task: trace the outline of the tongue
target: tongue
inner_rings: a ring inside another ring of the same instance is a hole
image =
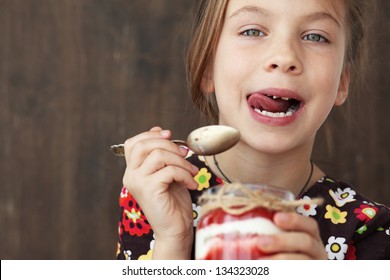
[[[249,97],[248,102],[251,107],[259,109],[263,111],[263,110],[274,113],[279,112],[287,112],[287,111],[291,105],[290,101],[284,100],[280,98],[274,99],[261,94],[253,94]]]

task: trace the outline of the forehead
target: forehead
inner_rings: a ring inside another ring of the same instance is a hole
[[[248,12],[252,11],[253,12],[262,14],[265,16],[274,17],[277,15],[289,19],[301,16],[306,16],[311,14],[324,15],[329,15],[337,21],[341,27],[345,23],[345,0],[228,0],[227,8],[225,13],[226,19],[241,12],[240,11]]]

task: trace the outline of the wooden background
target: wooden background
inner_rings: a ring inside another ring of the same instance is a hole
[[[0,0],[0,259],[114,259],[116,251],[118,200],[125,165],[123,159],[113,156],[108,147],[157,124],[172,130],[175,138],[184,137],[190,130],[200,125],[199,116],[189,100],[184,76],[185,47],[190,34],[192,0]],[[365,87],[356,92],[350,106],[350,115],[345,116],[346,107],[335,111],[319,136],[314,159],[330,174],[355,184],[361,191],[381,202],[390,204],[389,143],[389,33],[389,0],[380,0],[377,15],[371,34],[371,64]]]

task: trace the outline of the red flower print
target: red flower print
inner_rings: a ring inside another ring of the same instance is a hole
[[[218,177],[216,177],[216,181],[218,185],[223,185],[224,183],[222,179]]]
[[[123,186],[120,194],[120,198],[119,202],[120,206],[122,206],[126,204],[127,204],[128,201],[130,197],[130,195],[127,189]]]
[[[121,221],[126,232],[133,236],[134,235],[141,236],[141,235],[149,233],[151,229],[151,227],[139,206],[132,196],[129,193],[125,199],[121,200],[121,207],[123,207],[122,215],[122,219]]]
[[[345,257],[346,260],[356,260],[356,248],[353,244],[353,242],[351,242],[348,247],[348,250]]]
[[[357,214],[356,216],[359,220],[364,221],[367,223],[368,222],[375,216],[378,210],[378,208],[377,207],[365,204],[361,204],[360,207],[361,208],[356,208],[354,211],[355,214]]]

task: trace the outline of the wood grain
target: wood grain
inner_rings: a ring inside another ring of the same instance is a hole
[[[174,0],[0,0],[0,207],[0,259],[114,259],[116,251],[118,200],[125,163],[110,153],[109,146],[156,125],[174,130],[174,138],[181,138],[201,123],[188,97],[184,71],[185,47],[189,38],[192,1]],[[341,108],[333,113],[326,127],[320,133],[315,158],[330,174],[355,184],[363,192],[383,203],[390,204],[388,105],[389,101],[389,55],[388,51],[389,33],[389,4],[381,0],[378,17],[374,27],[371,70],[367,78],[367,89],[357,93],[361,103],[351,103],[352,116],[346,121]]]

